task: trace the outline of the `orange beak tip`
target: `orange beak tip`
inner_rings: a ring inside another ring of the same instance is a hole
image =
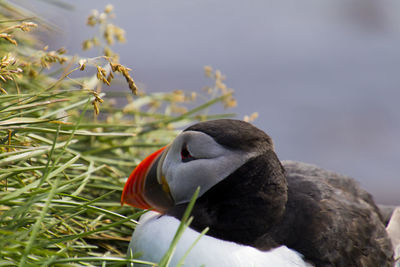
[[[161,154],[166,147],[166,146],[156,151],[144,159],[133,171],[130,175],[125,184],[121,197],[121,205],[122,207],[125,203],[134,207],[142,209],[151,209],[153,208],[149,205],[144,196],[144,190],[145,182],[148,171],[151,167],[156,158]]]

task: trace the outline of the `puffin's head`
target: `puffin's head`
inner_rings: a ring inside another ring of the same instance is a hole
[[[162,212],[175,205],[189,202],[197,187],[200,186],[200,196],[212,187],[230,175],[250,159],[273,149],[272,139],[262,131],[248,123],[236,120],[223,119],[199,123],[187,128],[170,144],[158,150],[143,160],[135,169],[127,180],[122,193],[121,204],[125,203],[143,209],[153,209]]]

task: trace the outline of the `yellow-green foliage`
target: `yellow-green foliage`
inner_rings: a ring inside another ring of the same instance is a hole
[[[120,194],[127,176],[148,152],[166,144],[176,135],[176,128],[186,125],[194,121],[222,117],[226,115],[207,116],[205,109],[219,101],[228,106],[235,105],[231,89],[227,88],[219,71],[214,72],[210,67],[206,67],[206,74],[214,81],[209,90],[212,96],[199,104],[195,93],[175,92],[146,94],[136,87],[129,68],[118,63],[118,55],[110,49],[114,41],[124,41],[124,31],[111,23],[112,7],[108,5],[104,11],[91,14],[87,22],[89,26],[99,27],[102,36],[90,38],[84,42],[84,48],[101,46],[104,54],[94,58],[80,58],[68,56],[65,49],[51,51],[39,44],[35,36],[35,29],[43,26],[41,22],[29,19],[15,6],[6,1],[0,1],[0,189],[0,265],[41,266],[54,265],[61,266],[74,264],[101,265],[103,261],[110,265],[124,265],[126,247],[141,211],[134,212],[133,208],[120,206]],[[105,94],[102,87],[112,84],[114,76],[124,78],[123,86]],[[73,72],[87,76],[80,78],[70,78]]]

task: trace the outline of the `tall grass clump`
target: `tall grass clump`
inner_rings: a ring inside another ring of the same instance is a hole
[[[112,6],[107,6],[103,12],[95,12],[88,17],[87,24],[98,29],[98,36],[90,37],[82,43],[84,49],[98,48],[102,52],[97,58],[84,58],[68,55],[66,49],[50,50],[35,37],[36,28],[45,28],[40,18],[29,17],[17,6],[7,1],[0,1],[0,265],[5,266],[104,266],[125,265],[127,246],[136,222],[142,211],[120,206],[120,195],[127,176],[148,152],[163,146],[176,136],[178,128],[199,120],[223,117],[227,115],[206,115],[209,107],[219,102],[228,107],[235,105],[231,90],[226,87],[222,73],[205,67],[206,75],[212,79],[212,85],[207,88],[208,94],[201,98],[197,94],[180,91],[146,94],[136,87],[130,68],[120,64],[119,56],[111,49],[113,42],[124,42],[124,31],[110,22],[113,14]],[[104,90],[111,84],[115,84],[113,90]]]

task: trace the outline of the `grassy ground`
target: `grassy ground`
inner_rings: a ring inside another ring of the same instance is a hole
[[[142,212],[129,207],[120,207],[120,195],[126,178],[136,165],[150,152],[170,142],[177,133],[176,129],[196,121],[222,117],[227,115],[206,116],[209,106],[221,103],[227,107],[236,104],[220,72],[205,67],[206,74],[211,80],[205,97],[201,98],[195,94],[178,91],[167,93],[144,94],[136,86],[128,68],[119,64],[118,55],[111,49],[113,42],[124,42],[124,31],[111,23],[112,7],[108,5],[104,11],[92,14],[86,23],[94,28],[98,35],[90,38],[82,44],[85,49],[95,47],[104,52],[99,57],[90,59],[67,56],[65,49],[50,51],[35,38],[35,29],[49,27],[39,18],[28,18],[26,14],[8,1],[0,1],[0,249],[0,266],[31,266],[126,265],[125,252],[137,219]],[[116,89],[105,94],[103,89],[111,83],[116,84]],[[71,79],[71,73],[79,73],[82,78]],[[160,266],[166,266],[168,262],[167,256]],[[122,107],[114,103],[128,103]]]

